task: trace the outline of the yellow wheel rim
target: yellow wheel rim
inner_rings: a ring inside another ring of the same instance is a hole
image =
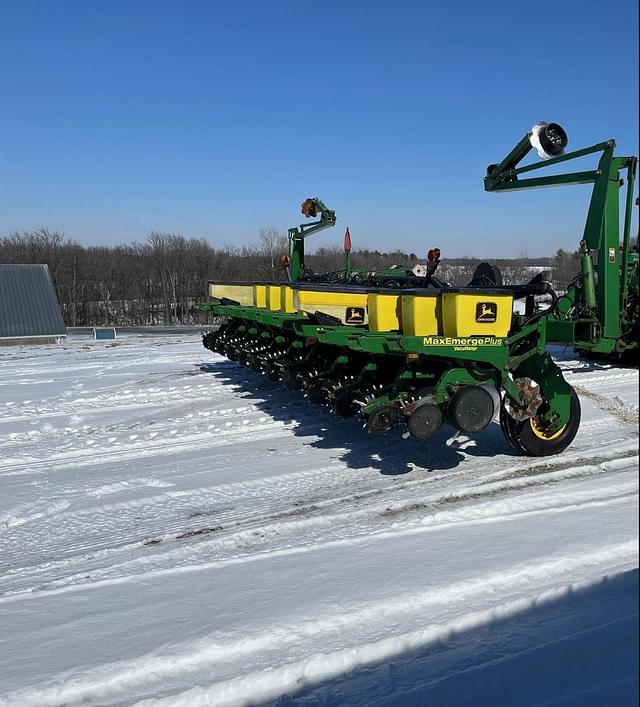
[[[549,441],[557,439],[564,431],[566,427],[566,424],[561,427],[558,431],[551,433],[544,425],[541,421],[534,417],[530,419],[531,428],[535,436],[542,440]]]

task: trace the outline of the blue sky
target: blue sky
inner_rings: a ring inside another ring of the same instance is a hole
[[[608,4],[587,0],[546,3],[488,2],[349,1],[313,3],[278,0],[89,1],[1,0],[0,17],[0,235],[47,225],[85,244],[141,241],[151,229],[205,238],[215,245],[255,242],[261,226],[284,229],[301,221],[298,204],[308,196],[318,196],[337,212],[339,226],[314,239],[314,244],[341,243],[345,225],[350,225],[354,246],[422,252],[437,244],[446,255],[535,256],[577,246],[586,213],[590,187],[572,187],[487,195],[481,185],[487,164],[501,159],[538,119],[562,123],[575,149],[615,136],[621,154],[638,154],[637,2],[622,0]]]

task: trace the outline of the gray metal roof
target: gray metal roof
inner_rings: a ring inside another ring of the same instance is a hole
[[[44,336],[57,336],[66,335],[66,330],[53,284],[46,264],[0,264],[0,338],[18,338]]]

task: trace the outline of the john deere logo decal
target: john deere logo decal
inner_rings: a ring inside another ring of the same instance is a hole
[[[351,324],[359,324],[364,323],[365,319],[365,309],[362,307],[349,307],[346,309],[345,322]]]
[[[495,323],[497,319],[497,304],[494,302],[481,302],[476,305],[476,316],[475,318],[476,322],[487,323]]]

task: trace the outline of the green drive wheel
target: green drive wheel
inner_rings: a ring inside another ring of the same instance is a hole
[[[570,388],[571,401],[570,408],[570,417],[567,423],[558,430],[552,431],[546,429],[541,417],[534,417],[520,422],[510,416],[503,404],[500,415],[500,422],[502,430],[506,438],[515,449],[529,456],[547,456],[557,454],[565,450],[571,443],[575,437],[579,428],[581,416],[581,409],[579,399],[573,388]]]

